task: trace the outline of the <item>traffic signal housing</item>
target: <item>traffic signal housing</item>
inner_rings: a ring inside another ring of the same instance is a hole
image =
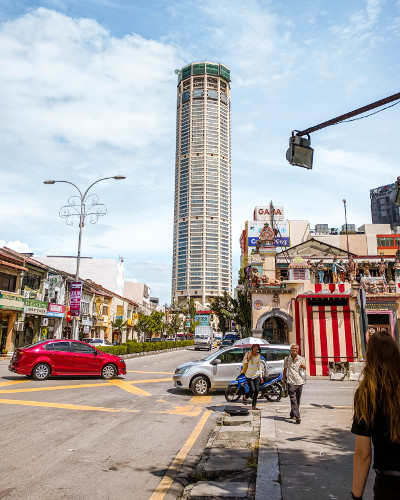
[[[311,142],[310,137],[311,136],[305,137],[294,135],[289,139],[289,147],[286,153],[286,158],[290,164],[302,167],[308,169],[312,169],[313,161],[313,154],[314,150],[310,146]]]

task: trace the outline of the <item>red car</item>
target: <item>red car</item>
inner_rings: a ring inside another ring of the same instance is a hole
[[[13,372],[24,375],[31,376],[36,380],[45,380],[50,376],[63,376],[68,375],[85,376],[100,376],[106,379],[111,379],[119,375],[126,375],[126,365],[124,360],[118,356],[102,352],[84,342],[61,339],[53,339],[39,342],[30,346],[15,349],[15,351],[8,369]]]

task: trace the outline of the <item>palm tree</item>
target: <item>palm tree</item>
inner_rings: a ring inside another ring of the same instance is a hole
[[[117,319],[111,322],[111,327],[112,325],[113,332],[116,331],[118,332],[119,342],[122,337],[122,332],[127,329],[128,321],[126,320],[121,319],[123,318],[117,318]]]

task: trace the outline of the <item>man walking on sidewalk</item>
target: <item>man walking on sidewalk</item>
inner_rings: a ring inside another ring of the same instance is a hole
[[[284,387],[287,384],[289,399],[290,397],[291,407],[290,418],[295,419],[297,424],[301,423],[299,408],[304,381],[299,370],[306,370],[305,359],[298,354],[299,348],[298,344],[292,344],[290,350],[290,355],[286,357],[284,361],[283,382]]]

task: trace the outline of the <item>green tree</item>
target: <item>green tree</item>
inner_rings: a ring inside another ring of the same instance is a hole
[[[146,340],[146,336],[148,331],[149,331],[149,316],[145,314],[139,314],[139,318],[134,326],[134,330],[138,332],[140,336],[143,336],[144,340]]]
[[[118,333],[122,334],[123,331],[126,330],[128,323],[128,321],[121,318],[118,318],[111,322],[111,325],[113,329],[113,331],[118,331]]]
[[[175,309],[174,311],[173,309],[172,315],[170,318],[169,323],[167,326],[167,333],[176,337],[179,331],[183,328],[184,322],[184,321],[179,310]]]
[[[207,299],[211,309],[218,319],[218,330],[224,334],[229,330],[229,322],[234,318],[234,312],[232,303],[232,299],[228,293],[224,292],[223,296],[211,297]]]
[[[244,269],[242,267],[239,271],[237,293],[237,299],[232,299],[232,305],[234,316],[234,320],[238,326],[241,332],[242,337],[247,337],[251,335],[251,316],[252,312],[251,307],[251,300],[248,282],[246,278]]]
[[[152,312],[149,317],[149,332],[151,337],[151,334],[155,334],[156,337],[161,337],[164,329],[165,324],[163,320],[164,316],[164,313],[157,311],[152,311]]]
[[[194,299],[190,297],[187,312],[189,318],[190,324],[189,329],[189,333],[193,335],[195,331],[195,327],[200,325],[200,321],[199,320],[195,320],[196,314],[197,316],[197,311]]]

